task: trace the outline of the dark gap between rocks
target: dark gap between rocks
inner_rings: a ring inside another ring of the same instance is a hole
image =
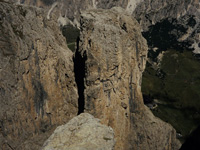
[[[81,53],[79,51],[79,38],[77,38],[77,48],[75,53],[75,57],[73,58],[74,64],[75,79],[78,89],[78,96],[79,94],[78,103],[78,115],[84,112],[85,105],[84,92],[85,87],[84,86],[85,70],[85,62],[87,58],[86,54],[84,53],[82,56]]]

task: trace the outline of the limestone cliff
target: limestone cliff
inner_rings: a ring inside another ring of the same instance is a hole
[[[158,34],[159,38],[165,40],[164,42],[158,39],[154,39],[154,44],[150,46],[154,46],[159,47],[159,44],[155,44],[156,42],[166,46],[165,43],[168,42],[167,44],[170,45],[176,44],[177,47],[177,43],[186,43],[188,48],[192,48],[194,49],[194,53],[200,53],[200,17],[200,5],[199,0],[187,0],[189,1],[180,0],[176,1],[172,0],[162,0],[164,1],[156,0],[147,0],[137,5],[136,9],[134,10],[133,15],[139,22],[142,27],[144,32],[152,32],[152,27],[156,30],[155,32],[147,36],[148,37],[154,38],[153,36],[154,34]],[[167,39],[165,37],[171,37]],[[159,26],[161,28],[156,28]],[[184,44],[185,48],[187,46]],[[161,33],[165,32],[165,34]]]
[[[65,123],[77,114],[78,110],[78,106],[77,99],[78,95],[74,78],[73,68],[72,53],[67,47],[65,40],[62,36],[58,26],[54,19],[48,20],[44,17],[44,13],[42,9],[25,6],[15,5],[0,1],[0,150],[14,149],[17,150],[30,149],[37,150],[48,136],[51,130],[55,128],[55,126]]]
[[[103,8],[104,9],[109,9],[116,6],[119,6],[126,9],[130,14],[132,14],[138,4],[144,0],[83,0],[85,1],[79,0],[74,1],[72,0],[33,0],[35,1],[27,0],[12,0],[18,3],[29,5],[33,5],[39,7],[46,8],[44,9],[49,9],[49,11],[52,11],[56,4],[56,6],[60,13],[58,14],[62,19],[63,20],[70,19],[73,23],[74,24],[79,26],[79,23],[81,11],[91,9]]]
[[[150,111],[144,106],[141,91],[141,83],[142,73],[145,67],[147,56],[147,46],[146,41],[141,34],[141,29],[137,21],[127,14],[126,14],[124,10],[119,8],[115,8],[110,10],[91,10],[87,11],[81,15],[81,33],[78,52],[77,50],[75,60],[76,60],[85,64],[82,71],[84,80],[84,97],[80,101],[84,104],[85,110],[101,120],[101,122],[112,127],[115,132],[116,144],[115,149],[118,150],[130,149],[163,150],[171,150],[169,149],[177,150],[180,145],[176,138],[175,130],[169,125],[154,117]]]
[[[79,41],[77,50],[74,56],[74,65],[72,58],[73,54],[68,48],[56,22],[58,17],[53,14],[46,13],[41,9],[24,5],[14,5],[9,2],[4,2],[0,0],[0,87],[0,145],[2,150],[12,149],[21,150],[21,149],[32,150],[39,149],[52,131],[57,126],[66,123],[78,113],[88,112],[100,119],[102,123],[110,126],[114,129],[116,137],[116,150],[142,149],[151,150],[176,150],[179,146],[179,142],[175,139],[176,132],[171,126],[154,117],[150,111],[144,106],[141,91],[141,79],[142,73],[145,67],[147,54],[147,45],[146,40],[142,37],[140,27],[136,20],[129,15],[124,10],[117,8],[109,10],[89,10],[81,15],[81,35]],[[108,7],[112,7],[108,0]],[[79,95],[78,100],[77,87]]]
[[[172,30],[166,31],[168,36],[173,36],[173,40],[177,43],[187,43],[188,47],[193,48],[195,53],[200,53],[200,45],[199,47],[200,39],[200,18],[200,5],[199,0],[180,0],[176,1],[172,0],[116,0],[87,0],[83,1],[79,0],[74,1],[70,0],[53,0],[49,1],[45,0],[37,0],[33,1],[27,0],[22,0],[19,2],[27,4],[33,5],[50,9],[53,2],[57,2],[58,8],[60,12],[60,16],[64,21],[68,18],[75,24],[79,26],[79,20],[81,11],[89,9],[94,9],[98,8],[109,9],[115,6],[123,7],[127,12],[135,17],[139,22],[142,27],[143,31],[149,31],[149,27],[157,24],[158,23],[163,23],[163,25],[166,29],[166,20],[169,24],[167,25],[173,28]],[[158,33],[163,32],[158,30],[157,30]],[[14,1],[20,1],[16,0]]]

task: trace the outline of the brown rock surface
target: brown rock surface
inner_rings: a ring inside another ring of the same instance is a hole
[[[72,52],[68,49],[56,23],[54,15],[51,13],[51,20],[47,20],[44,16],[44,12],[38,8],[10,4],[0,1],[0,108],[0,149],[32,150],[39,149],[45,140],[56,126],[66,123],[77,114],[78,110],[77,97],[78,99],[73,70]],[[83,97],[80,94],[79,105],[79,113],[80,107],[85,107],[85,111],[90,113],[101,120],[102,123],[113,127],[116,137],[116,150],[143,149],[148,150],[177,150],[179,146],[179,142],[175,138],[175,130],[169,125],[154,117],[150,111],[144,106],[141,91],[141,83],[142,73],[145,67],[147,51],[147,43],[141,35],[141,30],[137,22],[118,7],[111,10],[90,10],[81,15],[81,35],[79,45],[79,51],[76,52],[75,59],[76,77],[81,78],[76,80],[81,82],[84,81],[83,85],[79,85],[79,90],[85,86]]]
[[[136,20],[125,13],[123,9],[117,8],[109,10],[91,10],[87,11],[81,15],[81,33],[79,45],[79,50],[76,55],[76,59],[81,59],[77,56],[82,55],[82,60],[78,61],[85,63],[84,85],[85,86],[83,103],[85,103],[85,111],[90,113],[101,120],[101,122],[112,127],[115,132],[116,143],[115,150],[141,149],[150,150],[177,150],[180,145],[179,141],[176,140],[175,130],[168,124],[154,117],[150,111],[144,106],[141,91],[141,85],[142,73],[145,67],[147,54],[147,46],[146,41],[142,36],[140,27]]]
[[[73,68],[72,53],[67,47],[65,40],[62,36],[56,22],[52,15],[52,20],[48,20],[44,17],[44,13],[41,9],[32,7],[11,4],[7,2],[0,1],[0,149],[4,150],[11,149],[20,150],[27,149],[27,150],[31,149],[35,150],[39,148],[47,137],[52,129],[59,125],[65,123],[78,113],[77,98],[78,97],[74,78]]]

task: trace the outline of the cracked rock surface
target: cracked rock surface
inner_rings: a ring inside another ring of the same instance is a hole
[[[101,120],[101,122],[113,128],[116,140],[115,150],[143,149],[156,150],[168,150],[170,149],[177,150],[180,145],[179,141],[176,138],[176,132],[170,125],[154,117],[152,113],[144,106],[141,91],[141,85],[142,73],[145,67],[147,56],[147,46],[146,41],[141,34],[141,29],[137,21],[120,8],[114,8],[110,10],[105,10],[101,9],[97,10],[88,10],[81,15],[81,32],[78,52],[85,61],[85,77],[84,82],[85,88],[84,92],[85,110]]]
[[[77,97],[78,97],[73,70],[72,52],[67,47],[65,40],[62,36],[58,26],[54,19],[48,20],[44,17],[44,11],[38,8],[18,5],[14,5],[8,2],[4,2],[0,1],[0,149],[5,150],[9,149],[21,150],[25,149],[27,150],[31,149],[35,150],[39,148],[47,138],[54,128],[59,125],[65,123],[77,114],[78,110]]]
[[[41,9],[23,5],[14,5],[7,1],[0,0],[0,107],[0,148],[4,150],[16,149],[17,150],[35,150],[39,149],[55,127],[66,123],[78,113],[78,94],[74,76],[74,66],[72,58],[73,54],[67,47],[65,40],[62,36],[56,22],[57,18],[52,12],[50,20],[46,18],[47,14]],[[83,72],[84,91],[82,91],[85,112],[91,113],[94,117],[99,118],[101,123],[112,127],[115,133],[116,143],[114,150],[144,149],[147,150],[177,150],[180,144],[176,137],[176,132],[170,125],[154,117],[150,111],[144,106],[141,91],[141,86],[142,72],[144,71],[147,57],[147,45],[146,41],[141,34],[141,28],[135,19],[134,19],[121,8],[114,8],[110,10],[105,10],[99,9],[86,11],[81,16],[81,34],[77,53],[83,61],[77,61],[84,63]],[[88,145],[88,147],[94,148],[95,145]]]

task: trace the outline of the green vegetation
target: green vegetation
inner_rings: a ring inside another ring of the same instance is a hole
[[[67,25],[62,28],[62,33],[63,35],[66,39],[67,44],[70,49],[74,52],[75,50],[77,39],[78,38],[80,34],[80,30],[75,27],[71,25]]]
[[[41,0],[44,4],[48,5],[52,5],[55,1],[56,0]]]
[[[144,95],[148,95],[150,97],[154,99],[158,99],[159,103],[157,109],[153,110],[154,114],[163,120],[172,124],[176,130],[182,134],[184,138],[190,134],[192,130],[194,130],[200,123],[200,64],[200,60],[198,60],[191,51],[187,51],[185,50],[181,52],[173,50],[168,50],[165,54],[161,63],[160,69],[156,70],[152,68],[151,64],[148,63],[145,71],[143,75],[142,91]]]

